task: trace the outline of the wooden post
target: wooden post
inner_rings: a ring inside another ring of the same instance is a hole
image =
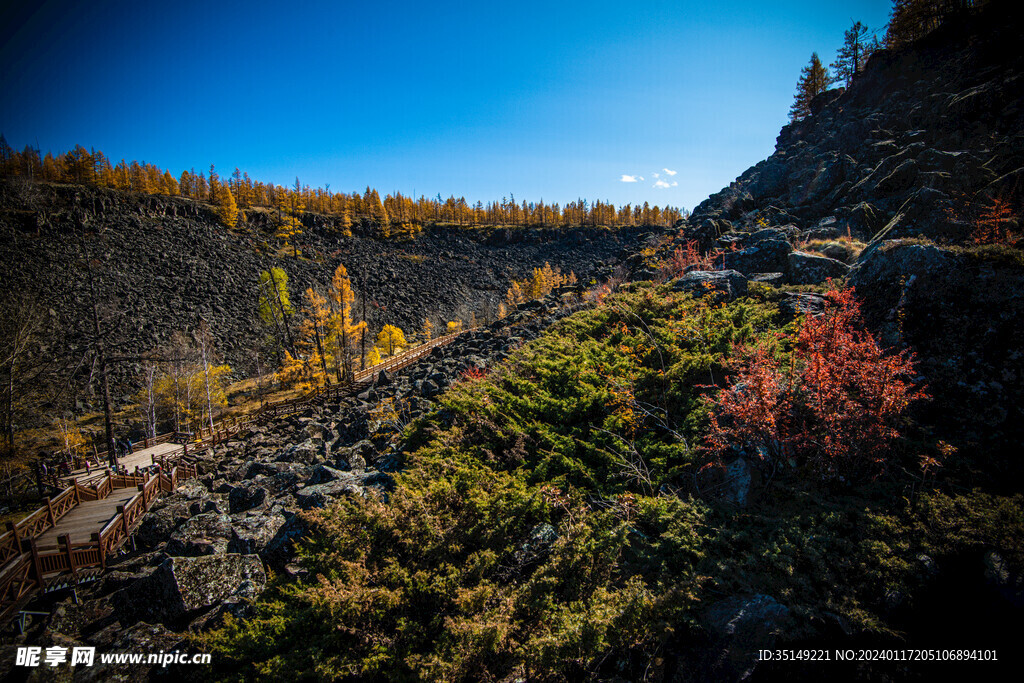
[[[125,509],[123,505],[117,505],[116,508],[117,513],[121,516],[121,524],[124,534],[125,539],[127,539],[129,534],[129,528],[125,516]]]
[[[62,547],[67,559],[69,569],[72,575],[78,578],[74,561],[74,556],[70,541],[70,537],[67,533],[58,537],[58,545]]]
[[[42,587],[43,581],[43,575],[41,562],[36,545],[35,539],[28,539],[29,548],[32,558],[32,565],[35,578],[39,586]]]
[[[48,515],[51,527],[56,525],[56,520],[50,496],[44,499],[48,510]]]
[[[10,521],[6,521],[6,526],[7,530],[13,534],[14,540],[14,547],[21,551],[21,539],[16,524]]]
[[[96,544],[101,568],[104,572],[106,568],[105,556],[106,556],[103,546],[102,539],[99,532],[93,532],[90,537],[92,542]]]

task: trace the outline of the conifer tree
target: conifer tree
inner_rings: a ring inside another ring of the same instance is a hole
[[[325,351],[325,340],[328,335],[331,322],[331,311],[328,305],[328,299],[311,288],[307,288],[305,292],[305,305],[302,311],[306,317],[300,328],[302,343],[311,348],[310,359],[312,367],[318,368],[320,372],[316,372],[315,378],[317,385],[321,381],[329,383],[327,369],[327,355]]]
[[[432,332],[433,326],[428,318],[424,318],[422,329],[422,334],[424,342],[429,342],[432,338]]]
[[[811,57],[810,63],[802,70],[793,104],[790,111],[790,121],[797,121],[810,115],[810,102],[818,95],[825,91],[833,82],[827,69],[823,66],[816,51]]]
[[[331,333],[335,348],[336,371],[339,381],[346,381],[352,378],[354,354],[356,342],[364,332],[366,325],[365,321],[355,322],[353,318],[351,308],[355,298],[345,266],[340,263],[333,276],[329,293],[333,311],[330,323]]]
[[[275,350],[280,365],[282,360],[281,353],[286,348],[292,350],[293,346],[290,328],[290,318],[295,313],[290,303],[287,285],[288,280],[285,272],[279,268],[272,268],[268,271],[264,271],[260,274],[258,293],[258,308],[260,319],[269,330],[274,343]]]
[[[230,190],[226,184],[221,184],[218,189],[218,216],[223,224],[230,228],[235,226],[237,221],[238,211],[234,198]]]
[[[169,171],[165,171],[163,178],[164,186],[168,195],[173,196],[177,196],[179,193],[179,184],[170,173]]]
[[[282,241],[285,248],[291,247],[294,258],[298,258],[297,244],[293,237],[303,233],[302,224],[295,216],[287,215],[281,216],[281,221],[275,233],[275,237]]]
[[[844,43],[837,54],[836,59],[830,66],[833,70],[837,80],[842,80],[847,88],[849,87],[857,73],[862,70],[871,52],[871,45],[865,40],[868,28],[859,21],[855,21],[850,29],[846,30],[844,34]]]

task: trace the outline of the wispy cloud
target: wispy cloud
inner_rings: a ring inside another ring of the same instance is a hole
[[[655,181],[652,187],[659,189],[666,189],[678,186],[678,182],[671,179],[673,176],[677,175],[678,171],[667,168],[663,168],[659,171],[649,173],[650,178]],[[620,178],[620,182],[627,183],[635,183],[645,181],[645,177],[640,175],[628,174],[622,174]]]

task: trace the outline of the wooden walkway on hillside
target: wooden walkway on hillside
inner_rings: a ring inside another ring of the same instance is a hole
[[[73,586],[96,578],[106,569],[108,558],[116,554],[131,536],[154,501],[163,493],[173,491],[182,480],[197,476],[197,467],[183,459],[183,449],[178,446],[179,457],[174,463],[166,459],[166,449],[153,451],[167,469],[135,476],[104,473],[102,479],[90,484],[83,484],[76,479],[56,497],[44,499],[46,504],[16,524],[8,523],[6,532],[0,535],[0,623],[5,622],[19,612],[35,594]]]
[[[137,449],[133,453],[118,458],[118,464],[126,468],[129,475],[134,474],[136,467],[142,470],[175,457],[183,452],[183,445],[171,442],[166,442],[145,448]],[[104,468],[92,467],[87,471],[83,466],[75,470],[69,475],[62,478],[65,484],[69,485],[75,482],[85,485],[101,480],[107,473]]]
[[[64,535],[69,535],[71,543],[85,543],[91,540],[92,534],[101,532],[118,513],[118,507],[126,505],[138,493],[137,489],[115,489],[107,498],[81,502],[66,515],[60,519],[57,525],[37,537],[36,544],[40,550],[58,548],[58,539]]]

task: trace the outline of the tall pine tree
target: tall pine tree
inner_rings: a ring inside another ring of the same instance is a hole
[[[809,65],[803,68],[798,82],[796,94],[789,115],[791,121],[798,121],[810,115],[810,102],[818,95],[825,91],[834,82],[827,69],[823,66],[816,51],[811,57]]]

